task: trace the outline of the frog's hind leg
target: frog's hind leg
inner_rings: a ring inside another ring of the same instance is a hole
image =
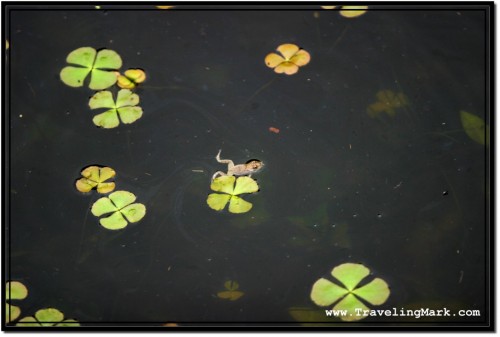
[[[219,151],[216,157],[215,157],[216,159],[219,163],[228,164],[228,173],[234,166],[234,162],[232,160],[228,159],[220,159],[221,150],[219,150]]]
[[[212,182],[218,175],[221,176],[226,176],[227,174],[222,171],[217,171],[212,177]]]

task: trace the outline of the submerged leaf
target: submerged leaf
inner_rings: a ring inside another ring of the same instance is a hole
[[[460,113],[461,122],[465,132],[472,140],[480,144],[489,146],[489,126],[485,124],[484,120],[480,117],[466,111],[461,110]]]
[[[222,291],[217,293],[217,296],[222,299],[227,299],[233,301],[238,299],[244,295],[244,293],[236,290],[240,287],[239,286],[238,282],[234,281],[227,281],[224,283],[224,287],[228,290],[226,291]]]

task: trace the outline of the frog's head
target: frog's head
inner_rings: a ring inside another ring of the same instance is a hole
[[[254,159],[247,161],[245,164],[246,169],[252,172],[255,172],[260,170],[264,165],[262,161]]]

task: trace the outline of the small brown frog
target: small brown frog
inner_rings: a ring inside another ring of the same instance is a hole
[[[251,174],[258,172],[264,165],[261,161],[257,160],[251,160],[244,164],[234,165],[234,161],[227,159],[220,159],[221,150],[220,150],[215,158],[219,163],[228,164],[227,173],[225,173],[222,171],[217,171],[212,177],[212,181],[218,176],[242,176],[247,175],[251,178]]]

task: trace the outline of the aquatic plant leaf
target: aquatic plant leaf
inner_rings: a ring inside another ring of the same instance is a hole
[[[103,197],[99,199],[92,205],[91,211],[93,215],[98,217],[104,214],[105,214],[117,211],[118,209],[108,197]]]
[[[288,309],[288,312],[293,319],[298,322],[331,322],[332,318],[325,315],[324,309],[320,310],[315,309],[307,307],[292,307]]]
[[[52,326],[56,323],[61,321],[65,318],[64,317],[63,313],[56,309],[52,308],[45,308],[47,309],[42,309],[38,310],[35,314],[35,317],[42,326]]]
[[[291,62],[283,62],[274,69],[275,72],[278,73],[285,73],[286,75],[290,75],[294,74],[298,72],[298,66]]]
[[[80,323],[73,319],[67,319],[55,325],[58,327],[73,327],[80,326]]]
[[[92,69],[91,74],[91,79],[89,84],[89,88],[93,90],[100,90],[108,88],[116,83],[117,79],[117,75],[115,72],[109,71],[105,71],[97,69]]]
[[[20,300],[25,299],[28,295],[28,290],[25,285],[18,281],[11,281],[6,283],[6,300]]]
[[[279,46],[278,45],[277,51],[279,51],[287,61],[291,59],[291,57],[295,55],[299,50],[299,48],[297,45],[293,44],[283,44]]]
[[[142,204],[138,203],[134,203],[134,204],[129,205],[120,210],[120,211],[130,223],[134,223],[140,221],[145,215],[146,211],[146,207]]]
[[[259,189],[257,182],[253,179],[249,177],[245,176],[243,176],[236,179],[236,183],[234,189],[232,193],[233,195],[237,195],[245,193],[253,193],[258,191]]]
[[[348,315],[343,315],[339,316],[341,320],[346,321],[352,321],[361,320],[367,317],[360,314],[357,314],[356,309],[357,309],[359,313],[359,309],[364,310],[368,310],[369,308],[352,294],[350,293],[336,304],[333,308],[333,310],[346,310]]]
[[[127,106],[134,106],[138,104],[140,100],[138,95],[134,93],[127,89],[122,89],[118,92],[116,102],[116,108],[119,108]]]
[[[227,299],[233,301],[237,300],[243,296],[244,294],[243,292],[239,291],[234,291],[230,290],[232,291],[222,291],[217,293],[217,297],[218,297],[222,299]]]
[[[86,193],[93,189],[95,187],[97,187],[97,192],[102,194],[111,192],[115,187],[115,182],[104,182],[107,180],[114,177],[116,173],[113,169],[109,167],[90,166],[81,171],[81,175],[84,176],[76,181],[76,187],[78,191]]]
[[[306,65],[310,60],[310,55],[306,50],[300,49],[297,45],[288,43],[278,46],[277,50],[282,56],[275,53],[271,53],[266,56],[264,61],[268,67],[273,68],[276,73],[283,73],[289,75],[295,74],[298,70],[300,66]]]
[[[66,59],[68,63],[80,66],[81,67],[69,66],[62,69],[60,73],[61,80],[66,84],[73,87],[81,87],[88,74],[91,73],[91,79],[88,87],[94,90],[100,90],[109,87],[115,83],[117,79],[115,70],[120,68],[122,64],[121,57],[115,51],[104,49],[97,52],[93,47],[82,47],[71,52]]]
[[[124,72],[124,74],[125,76],[130,79],[136,84],[144,82],[146,79],[146,73],[141,69],[129,69]]]
[[[286,61],[283,57],[275,53],[269,53],[265,58],[265,62],[268,67],[273,68],[277,67],[281,63]]]
[[[118,113],[122,122],[125,124],[129,124],[134,122],[140,118],[142,117],[143,112],[141,107],[123,107],[118,109]]]
[[[16,324],[16,326],[27,326],[25,327],[34,326],[40,326],[40,324],[35,318],[31,316],[27,316],[19,320]]]
[[[69,53],[66,59],[66,62],[72,64],[79,65],[83,67],[91,69],[94,63],[95,57],[97,52],[94,48],[90,47],[81,47]]]
[[[337,7],[338,6],[320,6],[324,9],[333,9]]]
[[[362,15],[367,12],[368,6],[342,6],[341,10],[340,11],[340,15],[347,18],[354,18]]]
[[[351,263],[345,263],[336,267],[331,271],[331,275],[337,279],[344,285],[345,285],[348,290],[351,291],[357,286],[362,279],[369,275],[369,269],[361,264]]]
[[[117,113],[116,109],[112,109],[97,115],[93,117],[93,123],[97,126],[105,128],[113,128],[118,126],[120,122]]]
[[[20,307],[12,305],[11,305],[8,303],[6,303],[6,323],[8,323],[15,320],[20,316],[21,312],[21,311]]]
[[[122,64],[122,60],[118,53],[112,50],[106,49],[101,49],[97,54],[94,65],[93,66],[94,68],[103,69],[113,69],[113,70],[121,68]]]
[[[245,294],[242,292],[236,290],[240,287],[239,286],[238,282],[229,280],[224,283],[224,287],[228,290],[226,291],[222,291],[217,293],[217,296],[222,299],[228,299],[232,301],[236,300],[243,296]]]
[[[95,125],[105,128],[113,128],[119,126],[120,120],[125,124],[129,124],[142,117],[143,112],[141,107],[135,107],[139,102],[139,96],[127,89],[123,89],[118,92],[116,104],[113,100],[111,92],[107,91],[102,91],[97,93],[90,99],[89,103],[90,109],[103,108],[112,108],[93,117],[93,121]]]
[[[117,211],[116,212],[109,216],[105,218],[101,218],[99,222],[104,227],[111,230],[116,230],[125,228],[128,224],[126,220],[124,218],[121,212]]]
[[[232,196],[230,200],[228,211],[232,213],[244,213],[249,211],[253,206],[252,204],[237,196]]]
[[[224,283],[224,287],[228,290],[236,290],[240,287],[239,286],[238,282],[230,280],[229,280]]]
[[[301,66],[303,66],[309,63],[311,58],[309,53],[307,51],[303,50],[299,50],[299,51],[295,53],[295,55],[290,58],[290,62],[291,62],[300,67]]]
[[[231,197],[231,195],[227,194],[212,193],[211,195],[210,193],[207,199],[207,203],[209,207],[217,211],[224,209],[227,203]]]
[[[115,108],[115,105],[112,94],[110,91],[100,91],[95,94],[90,98],[89,102],[89,106],[93,111],[93,109],[102,108]]]
[[[320,306],[327,306],[332,304],[337,301],[348,293],[348,290],[339,286],[324,278],[319,278],[313,285],[310,296],[311,300],[316,304]]]
[[[135,88],[136,84],[131,80],[125,76],[121,75],[119,75],[117,79],[117,84],[120,88],[125,89],[131,89]]]
[[[213,191],[227,193],[232,195],[234,190],[234,186],[236,179],[236,177],[232,176],[222,176],[215,178],[211,183],[211,188]]]
[[[99,169],[99,182],[102,182],[109,179],[114,177],[116,174],[115,170],[109,167],[103,167]]]
[[[60,75],[61,80],[67,85],[73,87],[79,87],[83,86],[85,79],[92,69],[88,68],[82,68],[70,66],[66,66],[61,70]]]
[[[376,96],[379,101],[375,102],[368,106],[367,110],[367,114],[372,118],[377,117],[383,112],[392,117],[396,116],[396,109],[404,107],[408,105],[408,100],[405,94],[401,93],[397,93],[397,94],[390,90],[381,90],[377,92]]]
[[[466,111],[461,110],[460,113],[461,122],[464,129],[469,138],[478,143],[484,145],[489,145],[489,126],[485,124],[484,120],[480,117]]]
[[[115,192],[110,194],[109,197],[115,206],[119,209],[121,209],[126,206],[132,203],[136,200],[136,196],[132,193],[127,191],[117,191]]]
[[[389,298],[390,292],[388,285],[385,281],[379,278],[376,278],[369,283],[361,287],[354,290],[353,293],[373,305],[380,305],[384,303]]]

